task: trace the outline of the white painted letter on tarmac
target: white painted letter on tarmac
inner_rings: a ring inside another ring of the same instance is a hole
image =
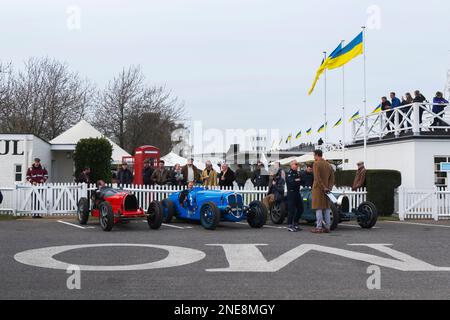
[[[376,265],[401,271],[450,271],[450,268],[437,267],[403,253],[390,248],[388,244],[354,244],[351,246],[366,246],[395,258],[391,259],[369,254],[336,248],[312,244],[303,244],[289,251],[270,261],[265,258],[258,247],[265,246],[265,244],[210,244],[210,246],[217,246],[222,247],[224,251],[229,264],[228,268],[207,269],[208,272],[277,272],[310,251],[314,251],[336,255],[353,260],[366,262],[372,265]]]
[[[380,290],[381,288],[381,271],[380,267],[375,265],[370,265],[367,270],[367,274],[371,274],[367,280],[366,284],[368,289],[371,290]]]
[[[67,269],[66,273],[71,274],[68,278],[66,282],[66,285],[69,290],[80,290],[81,288],[81,271],[79,266],[74,265],[70,265]]]

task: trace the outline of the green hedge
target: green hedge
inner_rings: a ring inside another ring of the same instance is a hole
[[[394,192],[402,183],[400,171],[388,170],[367,170],[366,177],[367,200],[373,202],[381,215],[392,215],[394,212]],[[350,170],[348,171],[340,171],[336,172],[336,186],[340,187],[347,186],[351,187],[356,174],[356,170]]]
[[[91,169],[91,173],[90,177],[92,182],[103,180],[106,182],[111,182],[112,177],[111,168],[111,160],[113,147],[106,138],[90,138],[88,139],[82,139],[77,143],[74,155],[75,171],[75,176],[78,177],[83,168],[88,167]]]

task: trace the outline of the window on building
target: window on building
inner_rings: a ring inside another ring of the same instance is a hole
[[[22,165],[18,164],[17,164],[15,165],[14,166],[15,182],[22,182],[23,180]]]
[[[435,157],[434,165],[435,177],[435,185],[439,187],[447,187],[448,185],[449,172],[444,169],[446,168],[442,168],[441,164],[444,163],[450,163],[450,156],[439,156]]]

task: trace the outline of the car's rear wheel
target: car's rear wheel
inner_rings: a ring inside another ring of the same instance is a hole
[[[114,215],[113,210],[111,206],[108,202],[101,202],[99,206],[99,220],[102,230],[107,232],[111,231],[114,225]]]
[[[278,202],[273,205],[270,211],[270,216],[271,220],[273,223],[278,225],[283,224],[286,218],[287,214],[287,209],[286,204],[283,200],[282,202]]]
[[[208,230],[215,230],[219,224],[221,216],[221,214],[219,209],[215,203],[211,202],[207,202],[202,205],[200,209],[200,220],[203,227]]]
[[[359,225],[364,229],[370,229],[374,227],[376,225],[378,217],[378,212],[376,207],[373,203],[369,202],[362,202],[358,208],[358,212],[363,213],[364,217],[359,221]]]
[[[172,221],[174,214],[175,208],[174,204],[171,200],[167,199],[166,199],[161,202],[161,203],[163,210],[163,222],[165,223],[169,223]]]
[[[83,197],[83,198],[80,199],[78,203],[77,214],[78,221],[80,225],[86,225],[88,221],[89,215],[89,203],[88,199]]]
[[[268,214],[266,206],[261,202],[259,201],[254,201],[250,203],[249,207],[249,211],[247,214],[247,221],[251,228],[261,228],[266,224],[267,220],[267,216]]]
[[[160,201],[153,201],[152,204],[151,202],[147,211],[147,221],[150,228],[151,229],[155,230],[160,228],[163,222],[163,207]]]

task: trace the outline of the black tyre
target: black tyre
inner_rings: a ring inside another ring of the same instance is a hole
[[[99,219],[100,225],[103,230],[107,232],[111,231],[114,225],[114,215],[113,210],[111,206],[108,202],[101,202],[99,206],[99,210],[100,214]]]
[[[200,220],[203,227],[208,230],[215,230],[220,222],[221,214],[219,209],[214,202],[207,202],[202,205],[200,209]]]
[[[160,201],[153,201],[149,206],[147,212],[147,221],[150,228],[151,229],[156,230],[160,228],[163,222],[163,207]]]
[[[268,214],[266,206],[261,202],[259,201],[254,201],[250,203],[249,208],[250,208],[248,213],[247,214],[247,221],[251,228],[262,228],[266,223]]]
[[[335,230],[337,229],[340,222],[340,211],[339,209],[335,204],[331,203],[331,221],[330,230]]]
[[[163,211],[163,223],[170,223],[172,220],[174,215],[175,209],[174,203],[171,200],[167,199],[166,199],[161,202],[161,203]]]
[[[358,208],[358,212],[365,214],[364,215],[364,216],[360,218],[360,221],[358,221],[359,225],[364,229],[370,229],[374,227],[376,225],[378,217],[378,211],[376,207],[373,203],[369,202],[363,202]]]
[[[279,203],[275,203],[270,211],[270,218],[273,223],[279,225],[283,224],[287,216],[287,209],[286,202],[283,201]]]
[[[78,203],[77,214],[78,221],[80,225],[86,225],[88,221],[89,215],[89,203],[88,199],[83,197],[83,198],[80,199]]]

